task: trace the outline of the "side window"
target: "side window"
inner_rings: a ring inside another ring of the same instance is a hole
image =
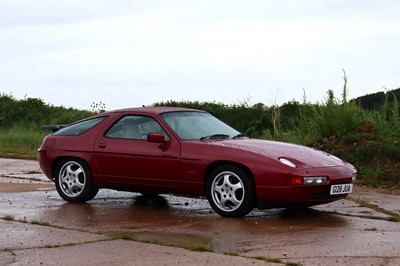
[[[108,117],[96,117],[98,118],[90,119],[86,120],[77,122],[59,130],[54,133],[52,134],[54,135],[69,136],[75,136],[80,135],[84,133],[101,122],[102,121]]]
[[[153,118],[145,116],[136,116],[131,115],[123,117],[114,124],[106,133],[106,137],[115,138],[127,139],[142,140],[146,140],[148,134],[153,133],[159,133],[163,134],[166,140],[169,141],[170,139],[166,133],[161,127],[158,122],[156,122]]]

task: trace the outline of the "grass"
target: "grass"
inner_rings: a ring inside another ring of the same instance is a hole
[[[278,106],[267,107],[262,104],[251,105],[247,103],[229,106],[224,104],[191,102],[167,102],[166,105],[195,108],[207,111],[230,124],[251,137],[255,137],[290,142],[314,147],[336,155],[355,165],[359,173],[359,181],[365,185],[375,187],[391,187],[400,188],[400,155],[398,151],[400,147],[400,120],[398,100],[393,92],[386,92],[384,103],[374,109],[363,109],[356,101],[348,101],[347,75],[343,70],[343,79],[344,83],[341,95],[341,99],[337,98],[332,90],[327,91],[327,97],[324,102],[314,104],[307,102],[305,92],[302,103],[294,101]],[[45,123],[54,124],[67,124],[88,116],[104,109],[104,103],[92,104],[93,112],[67,109],[59,107],[48,106],[42,100],[29,98],[18,100],[11,95],[0,94],[0,157],[11,158],[36,159],[36,152],[47,132],[41,129],[41,125]],[[157,106],[163,106],[163,103],[158,103]]]
[[[15,221],[15,217],[11,215],[6,215],[1,219],[8,221]]]
[[[75,242],[68,242],[70,243],[62,244],[47,244],[43,247],[48,248],[56,248],[70,246],[74,246],[79,244]]]
[[[28,170],[30,171],[26,171],[25,174],[41,174],[42,172],[35,170]],[[30,180],[32,180],[31,178]]]
[[[302,266],[302,264],[301,263],[293,262],[289,262],[285,263],[280,259],[276,258],[272,258],[263,256],[254,256],[252,257],[246,257],[249,258],[259,260],[266,261],[264,262],[272,263],[283,264],[287,266]]]
[[[271,263],[283,263],[282,260],[275,258],[271,258],[263,256],[254,256],[252,257],[248,257],[250,258],[258,260],[260,260]]]
[[[8,129],[0,129],[0,156],[4,158],[32,159],[36,159],[37,157],[36,153],[41,144],[43,139],[47,133],[45,131],[31,127],[27,127],[15,126]]]
[[[358,199],[351,197],[349,197],[347,198],[359,204],[360,206],[372,209],[378,212],[388,215],[388,219],[387,217],[385,220],[393,222],[400,222],[400,216],[398,213],[387,210],[375,204],[370,203],[363,200]]]
[[[365,166],[360,169],[359,168],[359,173],[362,177],[362,179],[358,180],[358,184],[376,188],[381,187],[386,187],[386,184],[381,180],[379,178],[383,173],[384,172],[382,168],[378,165],[377,166],[363,165]]]
[[[48,248],[56,248],[61,247],[61,245],[49,244],[47,244],[43,247]]]
[[[234,251],[226,251],[222,254],[233,256],[239,256],[239,253]]]
[[[194,245],[186,247],[186,249],[190,250],[190,251],[207,252],[213,252],[213,249],[207,244],[196,244],[198,245]]]
[[[25,217],[22,219],[20,219],[16,220],[14,216],[10,215],[5,215],[0,219],[7,221],[15,221],[21,223],[30,224],[34,225],[47,226],[55,228],[64,229],[64,228],[59,226],[53,225],[52,226],[49,222],[34,220],[28,221],[26,217]]]
[[[50,223],[41,221],[33,220],[32,219],[30,223],[36,225],[47,226],[51,226]]]

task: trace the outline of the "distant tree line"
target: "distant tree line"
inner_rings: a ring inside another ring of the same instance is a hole
[[[0,129],[6,129],[14,126],[23,127],[40,127],[45,124],[66,124],[92,115],[94,112],[83,110],[79,110],[72,108],[58,107],[44,103],[42,99],[26,97],[22,99],[17,99],[10,94],[1,93],[0,96]]]
[[[383,91],[375,93],[364,95],[353,100],[358,103],[362,108],[370,110],[377,110],[382,107],[385,103],[385,101],[386,101],[391,104],[395,101],[395,100],[400,99],[400,88],[395,90],[385,92]]]
[[[171,101],[156,103],[155,106],[172,106],[199,109],[209,112],[238,130],[250,137],[272,139],[288,141],[309,145],[316,140],[327,138],[334,136],[342,136],[356,129],[359,124],[364,121],[369,121],[382,130],[398,136],[400,127],[398,101],[400,94],[400,89],[368,95],[347,102],[347,91],[346,84],[347,80],[345,78],[345,85],[343,90],[342,99],[337,98],[332,90],[327,91],[328,97],[324,103],[310,104],[305,98],[303,102],[294,101],[290,101],[280,106],[266,106],[261,103],[251,105],[245,102],[239,104],[227,105],[222,103],[208,102]]]
[[[378,119],[376,113],[386,112],[382,117],[396,126],[398,125],[398,100],[400,96],[400,89],[367,95],[347,102],[347,89],[345,84],[341,100],[335,97],[333,91],[328,91],[328,96],[325,103],[311,104],[304,99],[301,103],[293,100],[279,106],[266,106],[262,103],[252,104],[246,102],[230,105],[214,102],[182,101],[171,101],[155,103],[154,106],[169,106],[184,107],[204,110],[212,114],[248,136],[258,138],[265,138],[292,141],[307,144],[308,140],[329,137],[333,135],[339,136],[347,133],[354,129],[362,120]],[[80,110],[72,108],[58,107],[44,103],[41,99],[26,97],[22,99],[17,99],[11,95],[2,93],[0,97],[0,130],[17,125],[35,126],[40,127],[45,124],[68,124],[99,112],[105,111],[105,104],[101,102],[97,104],[93,102],[91,106],[92,110]]]

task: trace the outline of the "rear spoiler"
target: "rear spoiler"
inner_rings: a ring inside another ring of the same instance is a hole
[[[61,129],[69,125],[44,125],[43,124],[42,129],[47,130],[51,130],[53,133],[56,132]]]

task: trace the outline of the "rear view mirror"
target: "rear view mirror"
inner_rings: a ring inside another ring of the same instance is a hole
[[[147,141],[153,143],[163,143],[165,142],[165,138],[163,134],[157,133],[149,133],[147,137]]]

